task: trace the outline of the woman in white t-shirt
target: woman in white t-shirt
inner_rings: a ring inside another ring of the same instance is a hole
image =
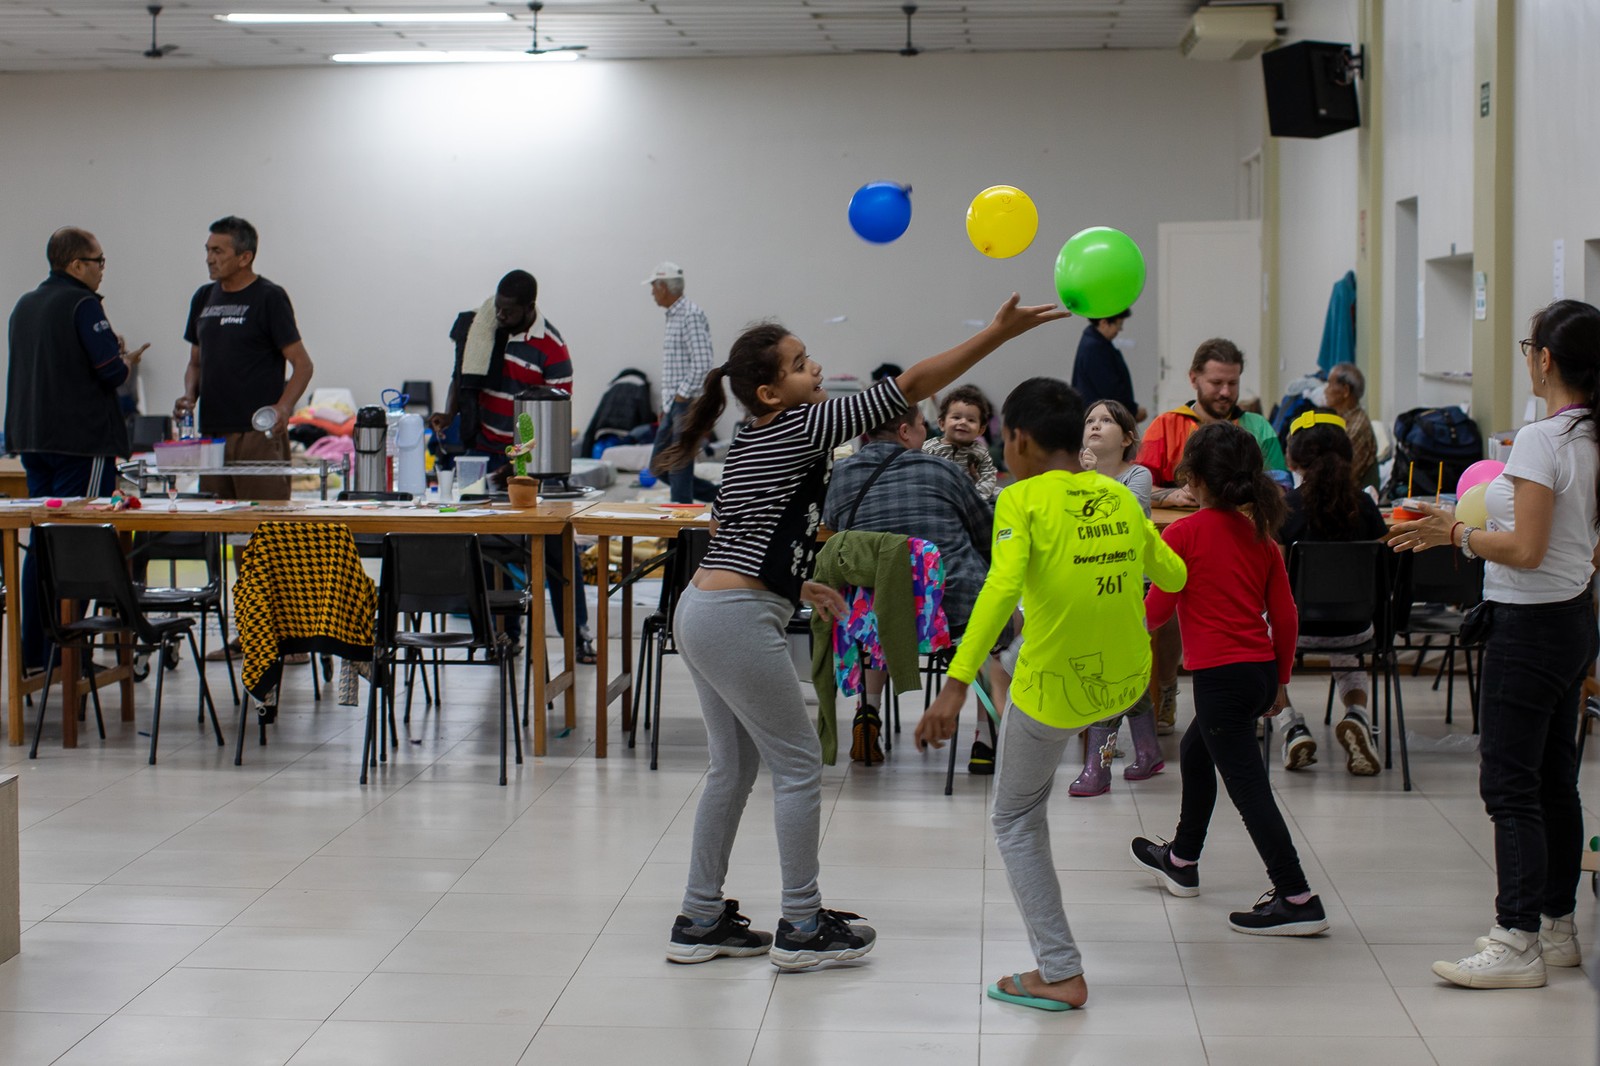
[[[1581,963],[1574,918],[1582,841],[1582,810],[1577,789],[1576,741],[1582,682],[1597,653],[1596,619],[1591,590],[1600,527],[1600,446],[1596,432],[1597,387],[1600,383],[1600,310],[1583,302],[1563,299],[1533,316],[1529,338],[1521,342],[1534,389],[1551,415],[1519,431],[1504,471],[1487,489],[1488,524],[1483,530],[1464,525],[1450,511],[1421,505],[1428,518],[1395,526],[1395,550],[1420,550],[1448,543],[1486,561],[1485,600],[1491,615],[1480,685],[1480,792],[1494,825],[1498,887],[1496,925],[1464,960],[1434,963],[1433,973],[1465,988],[1541,987],[1549,965],[1575,967]]]

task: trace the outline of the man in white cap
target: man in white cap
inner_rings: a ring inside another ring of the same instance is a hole
[[[702,391],[703,381],[713,364],[713,349],[708,322],[703,310],[684,296],[684,273],[680,266],[672,262],[661,262],[644,282],[649,286],[655,303],[666,310],[666,327],[662,346],[661,418],[651,460],[675,439],[679,420]],[[710,483],[693,477],[693,458],[688,458],[680,468],[669,471],[668,480],[671,502],[684,504],[715,499],[716,487]]]

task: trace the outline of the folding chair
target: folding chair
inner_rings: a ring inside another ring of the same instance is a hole
[[[663,587],[657,611],[645,619],[641,628],[639,660],[641,668],[640,693],[628,740],[630,749],[635,745],[640,719],[651,733],[650,752],[650,770],[658,769],[663,660],[665,655],[678,654],[674,622],[678,602],[708,550],[711,538],[709,530],[685,528],[678,533],[664,562]]]
[[[1482,559],[1469,560],[1452,548],[1443,546],[1412,555],[1410,567],[1409,611],[1406,624],[1399,631],[1402,651],[1417,648],[1419,652],[1411,676],[1417,676],[1435,636],[1445,636],[1444,661],[1434,680],[1433,688],[1436,692],[1442,680],[1447,682],[1446,724],[1453,722],[1453,695],[1456,655],[1461,652],[1464,660],[1473,721],[1473,734],[1477,733],[1477,678],[1475,660],[1481,668],[1481,650],[1461,647],[1459,638],[1464,612],[1482,601],[1485,566]],[[1418,634],[1424,639],[1419,648],[1411,639]]]
[[[380,690],[386,688],[400,653],[420,658],[422,652],[467,651],[467,660],[447,660],[446,665],[493,666],[499,673],[500,785],[507,785],[507,716],[512,656],[509,638],[496,633],[488,603],[480,544],[475,534],[389,534],[385,537],[377,629],[375,635],[373,684],[370,689],[360,782],[367,783],[368,767],[387,760],[380,711]],[[465,614],[471,628],[466,632],[429,632],[401,628],[403,621],[436,614]],[[510,727],[515,739],[517,764],[523,763],[520,726],[513,720]],[[390,740],[395,744],[392,698],[382,701],[388,717]],[[480,661],[472,656],[480,649],[486,656]]]
[[[134,650],[157,654],[156,685],[152,716],[149,764],[156,764],[164,679],[170,650],[186,637],[195,661],[202,707],[209,712],[219,747],[225,744],[192,630],[193,617],[151,620],[140,605],[115,529],[110,525],[47,524],[35,527],[34,549],[39,553],[39,573],[43,591],[45,627],[54,644],[47,666],[30,758],[37,758],[53,674],[64,646],[91,655],[96,638],[128,633]],[[100,611],[69,622],[60,618],[62,601],[94,601]],[[97,690],[91,682],[90,691],[102,740],[105,736]]]
[[[1404,560],[1379,541],[1328,542],[1300,541],[1290,551],[1289,574],[1302,628],[1374,628],[1371,640],[1336,651],[1364,661],[1371,678],[1374,722],[1377,714],[1379,674],[1383,677],[1383,707],[1385,768],[1392,768],[1393,730],[1398,723],[1404,790],[1410,791],[1411,783],[1402,698],[1394,640],[1396,629],[1394,608],[1407,571]],[[1330,675],[1325,725],[1331,723],[1335,682]],[[1270,723],[1264,729],[1264,750],[1269,749]],[[1305,649],[1316,654],[1329,649]]]

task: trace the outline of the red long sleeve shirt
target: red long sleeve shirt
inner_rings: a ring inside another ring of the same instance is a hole
[[[1238,512],[1205,508],[1170,525],[1162,538],[1188,564],[1188,584],[1178,593],[1167,593],[1153,586],[1146,597],[1146,622],[1152,630],[1166,623],[1176,609],[1182,630],[1185,665],[1190,671],[1229,664],[1276,661],[1281,684],[1291,679],[1299,621],[1280,550],[1275,542],[1258,540],[1252,519]]]

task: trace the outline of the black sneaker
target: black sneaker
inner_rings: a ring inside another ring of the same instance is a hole
[[[1268,890],[1250,911],[1230,913],[1229,927],[1240,933],[1269,936],[1312,936],[1327,931],[1329,924],[1319,897],[1314,894],[1305,904],[1295,904],[1278,895],[1275,890]]]
[[[968,768],[969,774],[984,776],[995,774],[995,752],[991,746],[980,740],[975,740],[972,747]]]
[[[1198,864],[1180,867],[1173,864],[1170,857],[1170,844],[1165,842],[1158,843],[1143,837],[1136,837],[1131,843],[1130,850],[1134,861],[1153,874],[1172,895],[1180,897],[1193,897],[1199,895]]]
[[[1282,751],[1284,769],[1291,771],[1301,770],[1316,763],[1317,745],[1309,730],[1302,721],[1287,731],[1284,738]]]
[[[773,940],[772,934],[750,930],[750,919],[738,912],[738,900],[725,900],[723,914],[716,923],[708,927],[697,926],[688,916],[679,915],[674,923],[667,951],[667,961],[685,964],[705,962],[719,956],[748,957],[764,954],[770,950]]]
[[[861,958],[871,951],[875,943],[876,932],[869,926],[849,924],[861,920],[861,915],[824,909],[819,911],[817,929],[810,933],[801,933],[786,919],[780,920],[770,958],[778,969],[786,971],[809,969],[827,961],[845,961]]]

